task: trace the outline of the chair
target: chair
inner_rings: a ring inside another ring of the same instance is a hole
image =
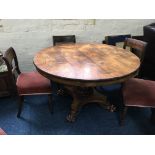
[[[124,104],[122,109],[120,113],[120,124],[122,125],[124,124],[125,116],[127,112],[128,107],[140,107],[140,108],[144,107],[148,107],[152,108],[151,120],[154,124],[155,122],[155,94],[154,96],[155,88],[155,81],[146,80],[142,79],[135,78],[131,78],[123,84],[122,89],[123,102]]]
[[[5,62],[7,66],[8,71],[10,76],[10,80],[13,81],[14,85],[14,90],[15,88],[19,97],[19,105],[18,110],[17,117],[21,117],[20,116],[22,110],[24,98],[24,96],[29,95],[43,95],[47,94],[48,96],[49,102],[48,104],[50,112],[52,112],[51,107],[52,98],[51,93],[51,85],[50,81],[41,75],[37,72],[33,71],[34,72],[21,73],[20,69],[19,69],[17,57],[15,52],[13,48],[11,46],[5,53],[3,59]],[[17,75],[17,79],[16,81],[15,76],[13,76],[16,71]]]
[[[119,36],[107,36],[107,43],[110,43],[112,45],[116,45],[117,42],[124,41],[124,43],[123,48],[126,49],[128,47],[130,47],[130,50],[136,55],[140,58],[140,59],[142,63],[144,56],[145,52],[145,48],[147,44],[146,42],[134,39],[133,38],[132,40],[131,35],[121,35]],[[114,85],[113,85],[105,87],[105,86],[100,87],[96,88],[100,91],[113,93],[118,91],[120,90],[122,86],[121,85],[123,84],[116,84]],[[138,73],[138,77],[142,77],[139,75]],[[129,37],[131,38],[127,38]],[[140,68],[141,70],[141,67]]]
[[[123,48],[126,49],[128,47],[130,47],[130,51],[132,51],[135,55],[139,57],[141,61],[142,62],[144,58],[145,50],[147,43],[143,41],[131,38],[126,38],[124,44]]]
[[[140,59],[141,63],[137,77],[142,78],[142,74],[141,73],[142,69],[142,65],[146,52],[147,43],[143,41],[135,39],[130,38],[126,38],[124,44],[123,48],[126,49],[128,47],[130,48],[130,52],[131,51]]]
[[[109,36],[105,36],[105,41],[103,41],[103,43],[107,43],[105,44],[116,46],[117,42],[118,43],[124,42],[126,38],[131,38],[131,35],[129,34],[125,34],[127,35],[115,35]]]
[[[120,124],[123,125],[128,106],[146,107],[153,106],[152,102],[149,97],[150,96],[149,93],[151,94],[153,90],[151,90],[150,84],[152,84],[152,81],[145,80],[136,78],[131,78],[133,79],[130,79],[126,82],[124,83],[122,87],[124,106],[120,116]],[[131,38],[126,38],[124,44],[123,48],[126,49],[126,47],[130,47],[130,49],[134,54],[140,58],[141,64],[143,61],[145,53],[145,49],[147,45],[147,43],[146,42]],[[155,87],[155,83],[153,81],[153,83]],[[139,73],[138,76],[139,77],[140,77]],[[141,70],[141,67],[140,68]],[[154,105],[155,107],[155,104]]]
[[[76,43],[76,40],[75,35],[68,35],[64,36],[53,36],[53,46],[56,46],[57,44],[61,44],[64,43],[62,44],[67,43]]]

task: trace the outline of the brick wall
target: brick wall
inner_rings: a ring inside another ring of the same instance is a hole
[[[100,20],[87,19],[83,20],[67,20],[39,19],[23,20],[5,19],[0,19],[0,49],[3,53],[8,47],[12,46],[16,50],[19,61],[20,67],[22,71],[29,71],[34,69],[33,64],[33,58],[35,53],[40,50],[44,48],[52,45],[52,35],[68,35],[75,34],[78,42],[96,42],[101,43],[104,38],[104,36],[108,35],[123,34],[142,35],[143,33],[143,26],[153,22],[155,22],[155,20],[151,19],[141,20],[108,20],[104,19]]]

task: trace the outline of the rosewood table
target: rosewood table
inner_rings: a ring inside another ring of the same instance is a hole
[[[80,107],[87,103],[94,102],[98,103],[102,106],[105,107],[111,111],[115,110],[114,109],[113,105],[111,105],[103,94],[101,94],[94,89],[97,86],[101,86],[113,84],[122,82],[136,75],[140,66],[140,62],[139,58],[132,53],[128,51],[118,47],[101,44],[65,44],[47,48],[46,48],[37,53],[34,58],[34,64],[39,73],[51,80],[65,85],[65,86],[69,91],[72,97],[73,97],[73,101],[71,105],[71,110],[67,118],[68,121],[72,122],[75,120],[78,111]]]

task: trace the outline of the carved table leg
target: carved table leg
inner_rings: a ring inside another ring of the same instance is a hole
[[[77,114],[79,110],[79,108],[88,103],[92,103],[93,102],[97,103],[104,108],[110,111],[111,112],[113,112],[116,108],[107,101],[107,97],[97,91],[93,88],[86,88],[76,87],[72,87],[66,86],[66,87],[69,91],[72,97],[73,97],[73,101],[71,105],[71,109],[70,113],[67,117],[67,120],[70,122],[74,122],[76,118]]]
[[[71,109],[69,114],[66,119],[70,122],[74,122],[78,112],[81,105],[81,104],[78,98],[79,98],[79,93],[77,87],[71,87],[67,86],[69,87],[64,87],[70,92],[68,93],[72,96],[73,100],[71,105]]]
[[[74,122],[75,120],[80,107],[81,106],[80,103],[77,98],[74,98],[72,104],[71,105],[71,109],[70,113],[67,117],[67,120],[70,122]]]

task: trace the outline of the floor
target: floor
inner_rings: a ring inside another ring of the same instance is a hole
[[[52,114],[49,113],[48,104],[47,105],[48,100],[47,96],[29,96],[25,97],[24,106],[20,119],[16,117],[17,111],[17,97],[5,98],[0,98],[0,127],[3,128],[8,135],[150,135],[155,134],[155,125],[150,124],[149,120],[150,110],[142,108],[129,108],[124,126],[119,126],[119,121],[118,112],[114,112],[112,113],[102,108],[98,105],[94,103],[87,105],[81,109],[78,115],[76,122],[72,123],[67,122],[65,118],[69,111],[72,99],[68,96],[59,96],[55,94],[53,96],[54,113]],[[119,106],[120,101],[117,93],[113,96],[109,95],[109,100]]]

